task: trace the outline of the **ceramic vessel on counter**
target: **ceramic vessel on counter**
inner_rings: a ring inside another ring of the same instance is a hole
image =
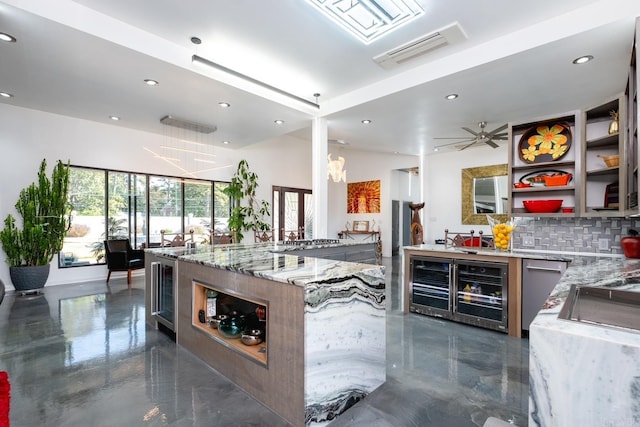
[[[640,237],[637,231],[633,229],[629,229],[629,236],[623,237],[621,240],[621,244],[624,254],[628,258],[640,258]]]

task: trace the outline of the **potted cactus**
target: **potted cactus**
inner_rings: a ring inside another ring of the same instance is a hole
[[[46,174],[46,159],[42,160],[38,174],[38,180],[21,191],[15,206],[22,219],[22,228],[19,227],[13,215],[9,214],[4,221],[4,228],[0,233],[0,240],[10,268],[10,276],[16,291],[23,292],[36,291],[44,286],[49,274],[50,263],[55,255],[62,250],[64,237],[70,225],[71,206],[68,200],[69,172],[69,165],[58,161],[52,172],[51,181]]]

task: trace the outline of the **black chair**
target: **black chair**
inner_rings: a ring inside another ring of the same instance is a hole
[[[144,250],[133,250],[128,239],[115,239],[111,240],[105,240],[104,243],[108,271],[107,282],[108,284],[112,271],[127,271],[127,283],[131,285],[131,272],[134,270],[145,268],[144,255]]]

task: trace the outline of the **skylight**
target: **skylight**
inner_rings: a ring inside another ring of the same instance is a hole
[[[366,44],[370,43],[382,36],[419,17],[425,12],[415,0],[307,0],[340,26]]]

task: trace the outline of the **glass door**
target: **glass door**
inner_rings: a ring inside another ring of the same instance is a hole
[[[139,248],[146,242],[146,238],[144,226],[146,219],[146,176],[133,174],[124,172],[108,172],[108,200],[107,234],[109,238],[129,238],[131,243],[134,248]]]
[[[451,269],[452,261],[447,259],[412,257],[410,263],[410,270],[411,274],[410,281],[410,309],[412,311],[424,314],[437,315],[446,317],[450,314],[452,305],[451,300],[450,289]]]
[[[456,287],[455,291],[456,297],[456,313],[472,317],[476,320],[481,320],[501,323],[506,327],[507,315],[507,294],[507,268],[506,264],[467,261],[456,261]]]
[[[292,237],[299,239],[310,239],[314,238],[312,230],[313,213],[313,198],[311,190],[281,187],[273,186],[273,221],[275,232],[277,230],[278,240],[286,240]]]

